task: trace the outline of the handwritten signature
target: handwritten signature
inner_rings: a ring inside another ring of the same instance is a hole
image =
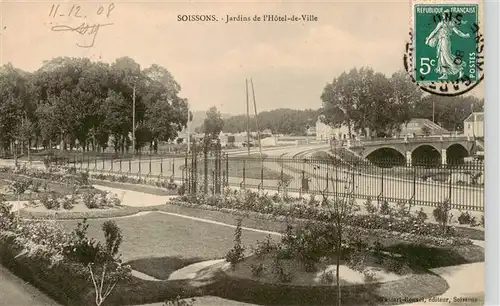
[[[100,28],[103,27],[113,25],[113,23],[98,24],[100,23],[91,25],[85,22],[76,27],[72,27],[67,25],[56,25],[51,28],[52,31],[66,31],[75,32],[83,36],[83,35],[87,34],[92,37],[91,43],[82,45],[76,42],[77,47],[88,48],[93,47],[95,43]]]

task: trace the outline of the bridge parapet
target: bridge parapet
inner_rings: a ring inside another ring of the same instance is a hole
[[[372,140],[348,140],[346,145],[350,148],[362,147],[373,146],[392,145],[397,144],[416,144],[435,143],[439,143],[443,142],[448,143],[455,143],[469,141],[474,141],[470,137],[462,135],[456,136],[448,136],[429,136],[425,137],[405,138],[388,138]]]
[[[422,146],[429,146],[434,148],[441,156],[443,165],[446,163],[447,155],[447,150],[454,145],[461,145],[469,155],[474,145],[474,141],[472,138],[462,135],[445,136],[439,136],[417,137],[393,138],[388,138],[372,140],[347,140],[347,147],[361,156],[365,158],[373,152],[384,148],[396,150],[403,156],[406,158],[407,162],[411,163],[413,151]]]

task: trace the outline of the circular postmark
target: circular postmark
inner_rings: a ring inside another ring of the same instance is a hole
[[[405,69],[415,83],[424,91],[428,93],[443,96],[457,96],[467,93],[477,86],[484,78],[483,68],[484,64],[484,37],[480,30],[477,14],[471,18],[471,14],[465,14],[472,12],[477,13],[474,8],[462,7],[437,7],[427,8],[423,6],[414,8],[414,21],[409,33],[409,40],[406,44],[403,60]],[[459,36],[452,40],[452,35]]]

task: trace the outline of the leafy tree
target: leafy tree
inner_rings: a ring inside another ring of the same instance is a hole
[[[21,131],[20,124],[23,118],[35,122],[33,115],[35,96],[32,79],[30,74],[21,70],[14,68],[10,63],[0,67],[0,140],[2,149],[4,150],[9,148],[14,139],[21,139],[19,134]],[[35,132],[35,127],[29,132]]]
[[[359,74],[356,69],[352,69],[348,73],[344,72],[330,83],[326,85],[321,95],[321,99],[323,104],[322,111],[322,119],[324,123],[334,127],[339,127],[342,125],[348,126],[349,136],[352,135],[352,128],[358,117],[356,106],[360,98],[358,93],[359,89],[355,86],[359,84]]]
[[[209,136],[213,139],[216,139],[218,137],[224,126],[224,121],[221,114],[220,113],[215,106],[213,106],[207,111],[206,116],[207,116],[205,120],[203,125],[204,129],[204,133]]]
[[[425,118],[431,120],[433,119],[433,107],[434,109],[434,120],[444,128],[450,131],[457,130],[463,130],[463,120],[467,118],[470,115],[471,111],[483,111],[484,103],[484,99],[479,99],[473,96],[444,97],[435,95],[429,95],[424,97],[419,101],[415,105],[411,111],[413,118]]]
[[[423,92],[412,80],[408,73],[404,71],[398,71],[391,76],[390,80],[392,87],[392,92],[393,98],[391,102],[392,106],[392,116],[400,123],[406,123],[410,120],[411,116],[411,111],[415,106],[422,98]]]

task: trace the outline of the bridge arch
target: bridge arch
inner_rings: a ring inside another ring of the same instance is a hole
[[[449,146],[446,150],[446,160],[447,164],[452,165],[463,164],[464,162],[464,158],[469,156],[470,154],[469,150],[466,147],[459,143],[454,143]]]
[[[390,167],[398,165],[405,165],[406,161],[405,152],[403,152],[398,148],[394,146],[383,146],[385,147],[371,148],[365,151],[368,152],[363,152],[365,157],[374,164],[384,167]]]
[[[414,148],[411,153],[412,165],[416,165],[435,166],[441,164],[441,154],[440,149],[432,144],[423,144]]]

